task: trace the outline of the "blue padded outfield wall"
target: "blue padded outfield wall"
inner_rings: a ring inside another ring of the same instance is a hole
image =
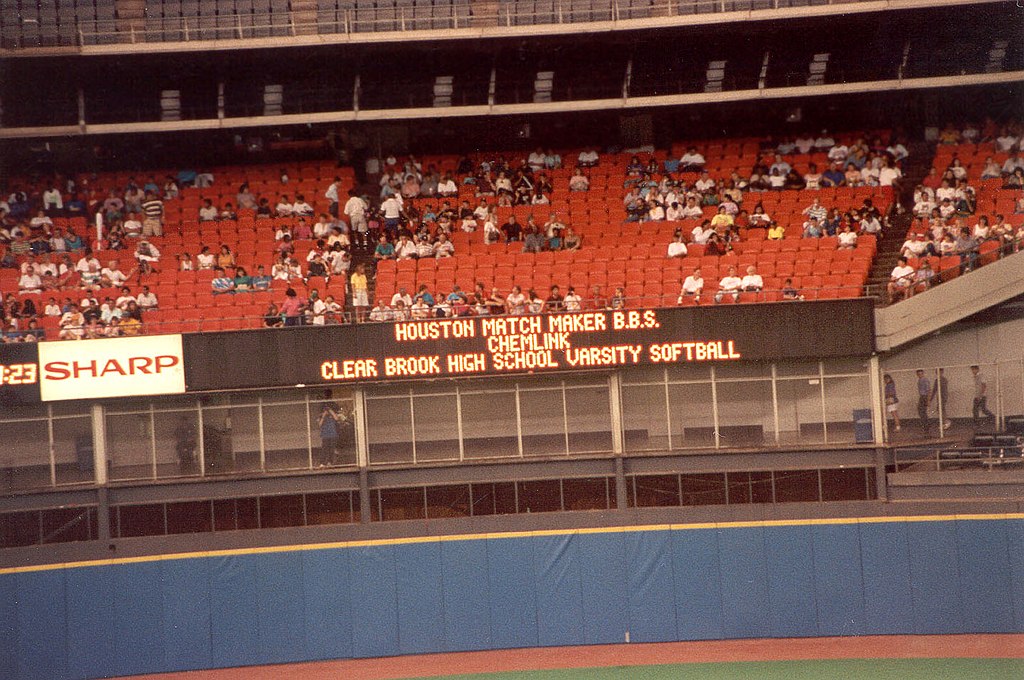
[[[494,536],[419,539],[268,550],[0,571],[0,679],[80,678],[325,659],[519,647],[613,643],[642,642],[731,638],[944,633],[1024,632],[1024,516],[974,518],[852,520],[603,529]]]

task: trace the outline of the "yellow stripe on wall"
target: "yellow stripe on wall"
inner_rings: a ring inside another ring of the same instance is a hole
[[[0,569],[0,575],[78,568],[144,563],[160,561],[321,550],[401,545],[442,542],[558,536],[636,532],[671,531],[797,526],[867,524],[910,522],[926,522],[1024,520],[1024,513],[972,514],[923,515],[890,517],[885,516],[875,517],[743,521],[712,523],[668,524],[547,530],[380,539],[309,544],[203,551],[25,566]]]

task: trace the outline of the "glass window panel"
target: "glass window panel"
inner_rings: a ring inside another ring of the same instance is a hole
[[[93,462],[92,420],[90,416],[71,418],[58,418],[53,420],[53,443],[56,468],[56,480],[58,484],[88,483],[94,481]]]
[[[412,419],[409,398],[394,398],[390,399],[366,399],[367,434],[370,464],[413,462],[412,431]]]
[[[729,504],[773,503],[771,472],[731,472],[727,474],[728,500]]]
[[[668,435],[668,417],[665,388],[663,384],[655,385],[623,386],[621,390],[621,399],[623,415],[624,442],[626,451],[667,450],[669,446]]]
[[[945,367],[942,372],[948,384],[946,392],[943,396],[942,410],[947,420],[969,422],[972,417],[972,410],[974,394],[974,382],[973,375],[968,366]],[[984,375],[986,382],[993,382],[991,371],[986,371]],[[993,410],[991,406],[988,406],[989,410]]]
[[[778,380],[777,386],[779,417],[780,444],[815,444],[824,442],[824,429],[822,423],[821,383],[818,377],[810,378]]]
[[[766,381],[750,382],[729,382],[716,384],[719,420],[719,439],[721,448],[741,448],[774,443],[774,422],[771,383]]]
[[[869,380],[867,375],[848,377],[825,377],[825,400],[827,424],[827,440],[832,443],[856,441],[853,410],[870,410],[871,406]],[[873,440],[864,432],[866,439],[865,444]]]
[[[634,477],[636,507],[667,507],[680,505],[678,475],[646,475]]]
[[[472,499],[473,505],[471,513],[475,516],[501,514],[516,514],[516,485],[511,482],[500,482],[498,483],[480,483],[471,485]]]
[[[566,454],[564,408],[561,389],[556,390],[528,391],[520,392],[520,406],[522,425],[523,450],[525,455],[539,455]]]
[[[544,480],[524,482],[518,482],[518,509],[520,513],[556,512],[561,510],[561,498],[560,481],[556,480]]]
[[[117,511],[119,523],[119,537],[134,537],[160,535],[165,534],[164,509],[163,503],[142,505],[117,506]]]
[[[235,472],[260,470],[260,462],[258,418],[258,408],[254,406],[233,406],[229,407],[203,407],[203,437],[205,462],[208,474],[226,474]]]
[[[669,401],[671,408],[671,415],[672,449],[713,448],[715,444],[712,388],[710,383],[669,384]]]
[[[1019,361],[1001,362],[997,367],[986,366],[981,368],[986,377],[988,400],[987,408],[995,413],[997,400],[1001,407],[1003,417],[1024,415],[1024,362]]]
[[[213,531],[212,507],[210,501],[190,501],[186,502],[168,503],[166,508],[167,516],[167,534],[173,534],[204,533]]]
[[[189,410],[173,411],[158,411],[154,413],[153,423],[156,442],[158,477],[197,476],[201,474],[199,466],[199,409],[193,408]]]
[[[470,486],[466,484],[429,487],[426,490],[427,514],[427,519],[440,518],[463,517],[470,517]]]
[[[770,363],[764,362],[724,362],[726,363],[715,363],[715,371],[716,379],[722,380],[726,379],[745,378],[766,378],[771,376],[771,367]]]
[[[214,531],[223,531],[259,528],[259,507],[256,497],[218,500],[213,501],[214,525]]]
[[[89,416],[91,410],[88,404],[80,401],[69,401],[65,402],[53,402],[49,405],[53,416]],[[6,415],[6,406],[5,408],[5,417]]]
[[[95,516],[96,508],[82,507],[72,508],[54,508],[41,511],[42,531],[42,543],[53,543],[94,540],[96,536]]]
[[[0,514],[0,548],[20,547],[39,544],[41,538],[40,515],[39,511],[28,511],[26,512],[13,512]]]
[[[333,458],[327,459],[328,464],[343,465],[356,465],[357,459],[355,437],[354,406],[353,400],[349,398],[338,398],[328,402],[320,401],[311,401],[309,407],[310,424],[312,428],[313,454],[314,464],[318,459],[318,453],[323,457],[326,453],[323,448],[323,442],[320,431],[320,417],[323,412],[323,403],[329,403],[337,416],[337,431],[338,437],[333,447]],[[305,434],[305,425],[303,425],[303,434]]]
[[[263,496],[259,498],[260,528],[274,528],[304,526],[304,508],[302,495]]]
[[[656,383],[660,383],[664,382],[665,376],[665,368],[662,366],[640,366],[633,367],[628,370],[622,371],[621,376],[622,385],[632,385]]]
[[[563,479],[562,486],[564,509],[568,511],[593,510],[603,510],[608,509],[614,501],[613,494],[609,493],[608,478],[597,478]]]
[[[310,464],[309,439],[308,426],[311,414],[313,429],[313,446],[320,444],[318,423],[319,409],[314,408],[310,409],[312,413],[308,414],[305,402],[285,404],[264,404],[262,408],[265,458],[266,470],[277,470],[308,468]]]
[[[425,503],[424,490],[421,486],[416,488],[390,489],[380,489],[380,501],[383,521],[425,519]]]
[[[353,522],[351,491],[341,492],[313,493],[306,495],[306,501],[307,525],[341,524]]]
[[[0,429],[3,433],[4,443],[0,448],[0,489],[5,492],[51,486],[48,425],[46,420],[34,421],[0,422]]]
[[[49,412],[46,404],[8,404],[4,403],[2,414],[4,420],[43,418],[47,417]]]
[[[674,364],[666,367],[668,375],[668,381],[673,382],[683,381],[692,382],[707,382],[711,379],[709,366],[696,364]]]
[[[845,468],[841,469],[821,469],[822,501],[843,501],[868,500],[868,487],[866,481],[867,468]]]
[[[682,495],[682,505],[687,506],[710,505],[726,505],[726,481],[725,474],[712,474],[686,474],[680,475],[680,484]]]
[[[613,440],[611,424],[609,389],[606,383],[598,387],[581,389],[567,389],[565,394],[568,420],[569,444],[569,452],[611,452]]]
[[[459,460],[458,408],[456,394],[434,394],[428,397],[413,397],[413,412],[415,428],[415,449],[417,461]]]
[[[518,439],[515,396],[515,392],[493,392],[491,393],[461,393],[461,406],[464,454],[466,459],[518,456]]]
[[[817,470],[799,470],[797,471],[780,471],[774,472],[775,495],[775,502],[779,503],[792,502],[817,502],[819,498],[819,490]]]
[[[869,361],[865,358],[831,358],[823,361],[823,367],[825,375],[850,374],[866,374],[869,369]]]
[[[785,361],[776,364],[776,375],[779,377],[794,377],[815,378],[819,377],[819,363],[816,361]]]
[[[120,415],[107,414],[105,418],[108,459],[110,463],[109,477],[113,480],[153,478],[153,462],[152,437],[150,413],[148,412]]]

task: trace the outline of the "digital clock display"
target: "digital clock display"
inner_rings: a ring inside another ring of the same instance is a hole
[[[40,378],[38,343],[12,343],[0,345],[0,413],[3,405],[11,405],[40,402]]]
[[[38,383],[38,365],[35,363],[18,363],[4,365],[0,363],[0,385],[31,385]]]

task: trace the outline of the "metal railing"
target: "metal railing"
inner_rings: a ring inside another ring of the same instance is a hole
[[[1024,438],[1017,438],[1016,444],[1012,445],[988,447],[977,447],[968,445],[944,446],[923,446],[894,449],[894,465],[897,472],[962,470],[967,469],[983,469],[991,471],[998,469],[1024,469]]]
[[[527,9],[514,0],[503,0],[491,12],[474,6],[467,0],[435,5],[428,15],[420,7],[377,8],[372,2],[334,11],[320,11],[317,21],[303,21],[301,12],[234,14],[228,15],[126,19],[78,20],[74,42],[67,32],[39,33],[37,29],[30,34],[36,44],[25,44],[25,37],[7,28],[3,47],[10,48],[63,45],[89,45],[236,40],[311,35],[337,35],[421,31],[440,31],[487,27],[502,28],[622,21],[728,13],[747,15],[757,11],[795,9],[825,4],[838,6],[871,2],[876,0],[727,0],[652,0],[648,5],[636,6],[628,0],[607,0],[596,7],[590,3],[579,7],[570,0],[555,0],[540,10],[532,1]]]

